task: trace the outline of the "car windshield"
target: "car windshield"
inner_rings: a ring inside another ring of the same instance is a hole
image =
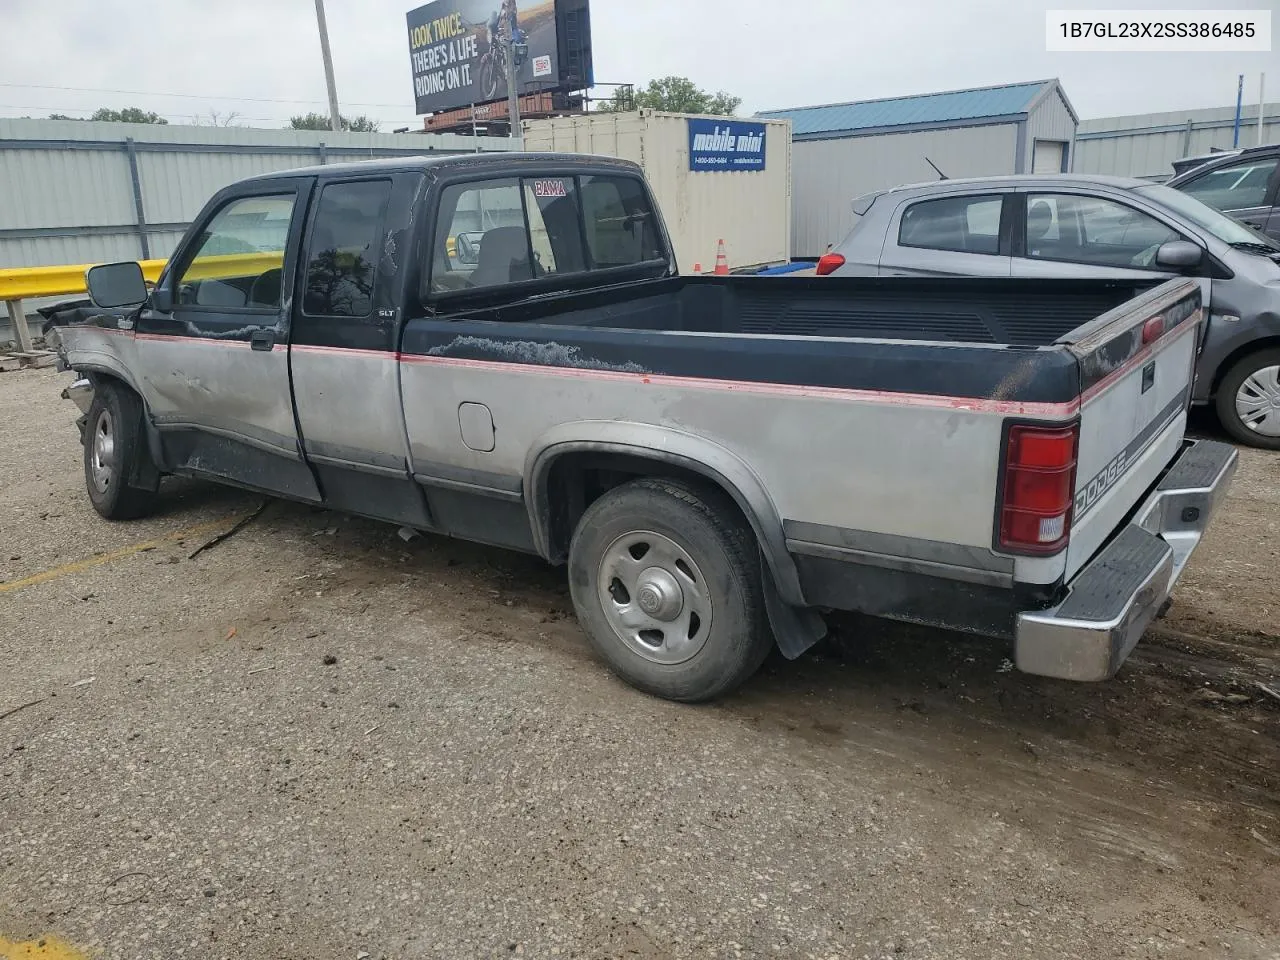
[[[1151,185],[1137,188],[1136,192],[1145,196],[1204,229],[1223,242],[1234,245],[1239,244],[1270,247],[1280,253],[1280,246],[1263,234],[1252,229],[1179,190],[1163,185]]]

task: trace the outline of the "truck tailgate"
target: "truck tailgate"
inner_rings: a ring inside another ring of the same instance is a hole
[[[1067,335],[1062,341],[1078,358],[1081,374],[1081,421],[1072,527],[1065,574],[1068,580],[1099,550],[1176,456],[1182,444],[1203,315],[1200,285],[1194,280],[1172,280]]]

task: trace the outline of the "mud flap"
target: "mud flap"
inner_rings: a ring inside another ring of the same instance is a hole
[[[810,608],[799,608],[790,605],[781,598],[768,563],[762,553],[761,564],[764,597],[768,617],[779,649],[788,660],[796,660],[827,635],[828,629],[824,620],[818,612]]]
[[[142,404],[141,423],[141,433],[146,441],[147,455],[135,470],[135,475],[130,484],[153,493],[158,492],[161,477],[168,470],[164,455],[163,441],[160,432],[155,426],[146,410],[145,404]]]

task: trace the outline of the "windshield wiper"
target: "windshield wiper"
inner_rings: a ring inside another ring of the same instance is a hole
[[[1266,256],[1273,256],[1280,255],[1280,247],[1260,242],[1246,241],[1237,241],[1229,244],[1234,249],[1260,254]]]

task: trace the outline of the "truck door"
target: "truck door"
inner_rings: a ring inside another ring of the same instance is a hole
[[[290,351],[294,396],[304,452],[319,478],[325,502],[333,507],[419,527],[429,527],[425,496],[410,474],[397,359],[403,289],[412,276],[411,229],[422,177],[411,172],[390,175],[325,178],[319,182],[306,229],[291,330]]]
[[[136,341],[140,385],[172,467],[228,480],[256,489],[314,501],[320,493],[300,451],[290,391],[287,344],[289,316],[286,294],[289,290],[311,178],[270,178],[226,189],[210,202],[161,277],[159,297],[138,318]]]

